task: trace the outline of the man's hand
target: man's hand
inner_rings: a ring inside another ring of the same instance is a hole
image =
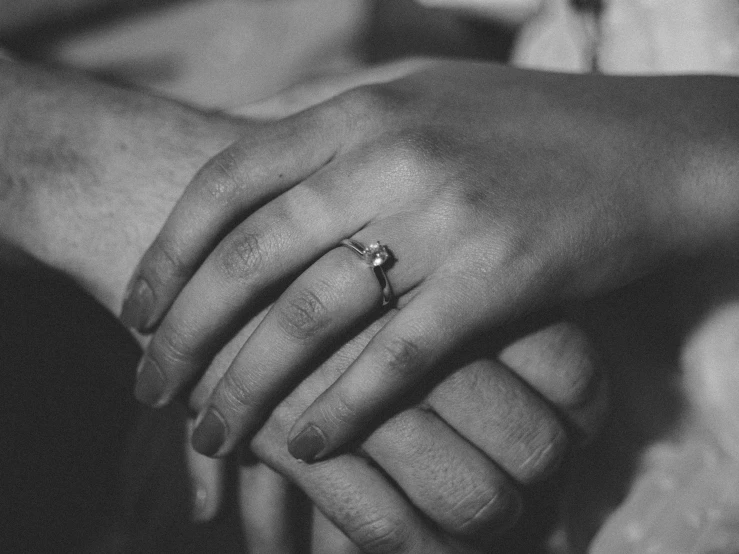
[[[606,412],[606,387],[582,334],[570,325],[559,323],[514,341],[497,355],[495,348],[482,346],[449,369],[451,376],[374,431],[359,447],[310,466],[297,461],[287,452],[287,434],[302,410],[343,373],[383,323],[379,321],[350,341],[299,384],[273,412],[250,444],[251,449],[275,470],[296,483],[325,515],[366,552],[419,552],[430,547],[433,552],[485,551],[504,537],[521,510],[520,490],[554,472],[566,450],[594,433]],[[232,360],[257,325],[259,316],[220,352],[189,398],[192,410],[200,410]],[[260,520],[259,504],[244,507],[244,517],[251,521]],[[411,502],[405,502],[396,489],[381,478],[387,474]],[[325,552],[344,552],[327,547]]]

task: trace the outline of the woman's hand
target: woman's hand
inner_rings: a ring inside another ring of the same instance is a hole
[[[246,344],[216,388],[195,432],[195,443],[203,454],[224,455],[244,436],[254,434],[269,411],[322,352],[377,312],[383,295],[372,270],[340,241],[349,236],[367,245],[378,240],[393,253],[385,270],[399,307],[344,374],[303,413],[290,433],[290,452],[304,460],[320,459],[373,427],[430,376],[430,371],[467,341],[546,302],[586,296],[632,280],[672,253],[694,249],[730,231],[736,237],[737,190],[727,170],[737,163],[736,80],[716,78],[614,78],[528,72],[484,64],[448,62],[389,83],[357,88],[296,116],[270,124],[232,146],[206,165],[189,187],[136,271],[124,311],[127,321],[144,331],[157,330],[141,365],[136,395],[148,404],[163,405],[201,373],[220,346],[263,303],[264,295],[294,278]]]

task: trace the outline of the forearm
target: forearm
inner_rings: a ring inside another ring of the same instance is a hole
[[[108,87],[75,74],[54,72],[13,63],[0,62],[0,239],[74,278],[110,309],[118,311],[125,284],[144,249],[154,237],[177,198],[198,168],[240,134],[239,123],[137,92]]]

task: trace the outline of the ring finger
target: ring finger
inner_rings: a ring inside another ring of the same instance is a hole
[[[216,388],[193,436],[193,444],[198,451],[207,455],[222,455],[230,451],[240,438],[255,431],[268,411],[305,371],[314,359],[329,346],[341,339],[379,309],[385,292],[375,272],[379,271],[350,248],[338,247],[328,253],[296,280],[281,296],[241,350]],[[407,292],[420,278],[415,272],[392,271],[393,288],[400,294]],[[389,227],[363,229],[362,236],[394,236]]]
[[[245,318],[251,315],[269,292],[328,250],[342,238],[362,227],[373,215],[373,207],[360,196],[361,209],[349,210],[345,190],[332,184],[342,178],[341,170],[326,168],[310,179],[294,187],[253,214],[227,235],[208,257],[179,295],[152,338],[141,363],[136,385],[136,398],[149,405],[164,405],[204,367]]]

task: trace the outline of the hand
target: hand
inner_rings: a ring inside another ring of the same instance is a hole
[[[15,66],[8,68],[17,89],[14,106],[16,127],[5,127],[4,133],[16,133],[3,161],[5,172],[29,186],[17,204],[13,195],[6,196],[0,208],[13,216],[2,220],[10,239],[41,260],[69,273],[112,310],[122,296],[123,280],[136,257],[151,238],[177,196],[180,178],[238,133],[254,132],[255,127],[204,115],[166,102],[108,88],[71,76],[58,76]],[[283,433],[265,431],[255,443],[261,451],[272,452],[268,460],[276,467],[285,462],[298,484],[305,483],[311,496],[320,499],[322,509],[358,540],[370,540],[379,528],[361,529],[351,525],[377,514],[389,517],[391,522],[418,533],[430,526],[389,482],[377,481],[379,473],[354,455],[324,482],[311,466],[295,464],[285,451]],[[476,438],[480,431],[471,428],[469,442],[480,441],[480,447],[517,453],[545,451],[536,463],[524,464],[522,481],[538,479],[555,465],[563,447],[562,427],[536,395],[517,385],[516,378],[495,378],[474,389],[503,397],[480,421],[495,420],[497,405],[528,412],[515,428],[502,427],[492,445]],[[460,477],[462,484],[483,483],[482,493],[495,494],[491,484],[512,492],[513,497],[495,496],[495,501],[515,500],[515,487],[502,476],[492,461],[463,442],[464,447],[450,453],[438,440],[438,422],[464,428],[467,412],[455,412],[455,403],[468,380],[457,379],[451,394],[428,400],[428,408],[415,410],[410,417],[420,431],[409,438],[429,442],[417,459],[443,463],[435,469],[435,484],[448,486],[449,471]],[[505,361],[518,372],[554,404],[577,419],[572,395],[590,398],[592,371],[576,340],[563,340],[572,334],[564,333],[555,340],[539,342],[541,355],[523,348],[519,364],[515,355]],[[469,498],[451,511],[426,480],[414,457],[407,466],[417,472],[401,477],[425,513],[430,512],[447,528],[463,535],[475,530],[475,524],[459,531],[455,528],[489,495]],[[345,364],[329,366],[313,380],[311,388],[301,388],[308,402],[330,382],[364,345],[361,341],[344,358]],[[63,165],[66,159],[47,155],[65,134],[67,117],[79,134],[65,143],[80,165]],[[393,461],[395,448],[400,456],[409,456],[401,433],[386,446],[378,439],[364,448]],[[332,500],[337,482],[367,484],[367,479],[379,486],[370,495],[358,494]],[[492,503],[477,521],[506,521],[512,505]],[[261,514],[266,495],[259,494],[245,509]],[[275,425],[290,421],[289,404],[270,420]],[[272,499],[279,499],[280,479],[267,479]],[[451,415],[428,415],[435,401],[440,413],[446,404]],[[454,446],[462,435],[445,433]],[[304,397],[292,397],[298,408],[306,404]],[[415,540],[439,542],[438,534]],[[546,367],[563,367],[562,371],[540,371]],[[269,436],[277,436],[280,442],[270,446]],[[29,163],[43,159],[47,166]],[[246,518],[250,525],[264,521]],[[350,467],[357,465],[357,480]],[[479,367],[469,375],[483,374]],[[378,492],[391,490],[389,498]],[[260,536],[259,525],[251,536]],[[27,153],[48,153],[45,157]],[[17,84],[25,79],[25,88]]]
[[[502,539],[501,532],[513,523],[521,507],[520,487],[540,480],[554,471],[567,448],[580,437],[592,436],[605,411],[605,384],[596,370],[583,335],[567,324],[557,324],[515,341],[499,354],[463,363],[427,397],[382,425],[356,451],[312,465],[297,463],[286,450],[286,434],[304,407],[333,383],[383,324],[379,321],[328,359],[282,402],[250,444],[253,451],[280,474],[288,475],[343,532],[330,534],[338,539],[345,533],[365,551],[414,552],[426,547],[436,551],[488,551],[485,547]],[[252,322],[221,351],[191,395],[191,409],[199,410],[258,321]],[[273,526],[252,523],[265,517],[258,500],[244,507],[244,516],[262,533]],[[319,515],[315,523],[325,532],[327,522]],[[366,465],[365,458],[369,457],[374,465]],[[554,414],[565,414],[563,422]],[[419,518],[417,510],[429,519]],[[386,540],[377,539],[386,532]]]
[[[540,397],[553,398],[557,414],[565,413],[576,438],[591,437],[605,412],[605,384],[594,369],[587,344],[577,330],[566,324],[558,324],[519,340],[502,352],[501,360],[517,370],[527,383],[542,390]],[[241,511],[250,552],[275,552],[281,543],[280,552],[292,552],[288,545],[297,543],[289,512],[295,511],[295,492],[282,476],[258,463],[242,467],[240,474],[240,498],[245,499]],[[467,439],[439,432],[432,424],[435,418],[428,416],[414,419],[420,430],[414,442],[392,425],[373,436],[375,452],[390,454],[392,468],[415,465],[415,458],[408,465],[400,462],[417,450],[437,453],[432,473],[455,471],[461,477],[454,482],[485,482],[486,471],[474,472],[486,467],[468,463],[454,464],[453,470],[444,466],[450,452],[467,453]],[[240,112],[251,117],[287,116],[344,91],[371,82],[388,81],[418,69],[429,62],[413,60],[406,62],[301,85],[246,108]],[[566,443],[573,442],[572,432],[566,440],[559,420],[546,418],[538,433],[529,436],[525,429],[535,418],[530,413],[518,419],[511,431],[497,434],[497,448],[493,447],[495,440],[470,441],[483,451],[549,451],[537,461],[540,467],[521,479],[524,483],[538,480],[555,470]],[[482,535],[478,530],[485,528],[489,540],[502,527],[514,520],[519,502],[517,485],[505,480],[498,485],[514,495],[509,506],[499,501],[498,508],[482,512],[473,525],[466,525],[464,512],[479,513],[480,500],[471,500],[449,510],[447,503],[434,507],[429,498],[420,501],[425,513],[454,536]],[[496,413],[486,414],[492,406],[500,407],[506,402],[478,402],[520,389],[512,381],[497,377],[497,371],[478,371],[483,378],[473,380],[482,396],[463,403],[454,395],[435,395],[442,412],[453,414],[449,421],[460,420],[460,408],[467,408],[470,414],[485,413],[478,421],[496,421]],[[260,314],[216,358],[192,396],[191,408],[197,412],[259,321]],[[330,553],[358,552],[357,546],[318,510],[314,508],[311,543],[313,552]],[[321,369],[327,388],[345,368],[368,340],[373,329],[343,348],[338,358],[327,361]],[[429,485],[426,472],[407,472],[405,481],[410,491],[426,490],[437,497],[448,482],[441,481],[438,491]],[[449,380],[459,385],[457,391],[465,391],[465,382],[477,373],[465,370]],[[212,468],[221,460],[209,460],[189,451],[201,467]],[[514,446],[518,434],[538,438]],[[448,384],[438,390],[455,390],[455,385]],[[522,468],[517,468],[510,474],[522,476]],[[353,528],[355,521],[343,522],[344,527]],[[305,402],[296,391],[294,402]],[[478,360],[478,370],[485,365],[485,360]],[[494,467],[494,454],[486,464]],[[363,513],[351,506],[353,514]],[[484,436],[474,431],[468,436]],[[423,401],[426,410],[430,409],[428,401]],[[363,449],[366,456],[372,446]],[[552,380],[549,373],[559,376]]]
[[[260,307],[264,295],[297,275],[240,353],[213,394],[197,435],[204,454],[227,454],[241,438],[254,433],[272,405],[324,349],[378,310],[381,294],[372,272],[349,249],[336,247],[344,237],[390,245],[394,262],[386,271],[400,308],[341,378],[302,414],[290,436],[294,454],[307,460],[325,457],[385,417],[446,357],[467,340],[545,303],[587,296],[632,280],[675,252],[690,251],[720,236],[736,236],[737,217],[727,217],[736,192],[726,171],[737,158],[727,127],[715,125],[718,117],[729,117],[736,81],[709,78],[712,102],[697,99],[707,80],[698,78],[615,78],[520,71],[490,65],[449,62],[393,82],[354,89],[315,108],[273,124],[224,151],[199,172],[141,262],[124,309],[127,321],[143,331],[157,329],[143,362],[136,394],[148,404],[163,405],[202,371],[221,343]],[[704,144],[732,144],[720,149],[707,160]],[[720,183],[707,194],[695,193],[710,183]]]
[[[251,125],[244,121],[200,112],[169,101],[132,91],[106,86],[71,72],[52,72],[17,63],[0,62],[0,112],[7,124],[0,129],[3,154],[0,163],[0,243],[14,259],[24,262],[28,255],[74,279],[112,313],[119,310],[128,277],[148,244],[152,241],[187,182],[204,162],[244,133],[250,132]],[[222,461],[209,459],[191,451],[187,441],[185,456],[195,486],[193,492],[197,520],[213,518],[222,500],[224,478]],[[261,478],[271,470],[262,464],[252,468],[251,475],[258,477],[259,487],[249,487],[255,495],[241,504],[252,513],[264,514],[279,501],[280,480]],[[164,463],[157,444],[138,444],[144,454],[134,469],[139,477]],[[273,541],[265,552],[279,552],[281,525],[272,520]],[[144,479],[134,482],[130,496],[152,492]],[[245,530],[250,537],[259,536],[258,522],[245,520]],[[170,518],[179,515],[181,503],[165,508]],[[294,527],[301,514],[289,513],[288,526]],[[165,503],[170,499],[169,495],[145,506]],[[171,491],[179,501],[182,493]]]

